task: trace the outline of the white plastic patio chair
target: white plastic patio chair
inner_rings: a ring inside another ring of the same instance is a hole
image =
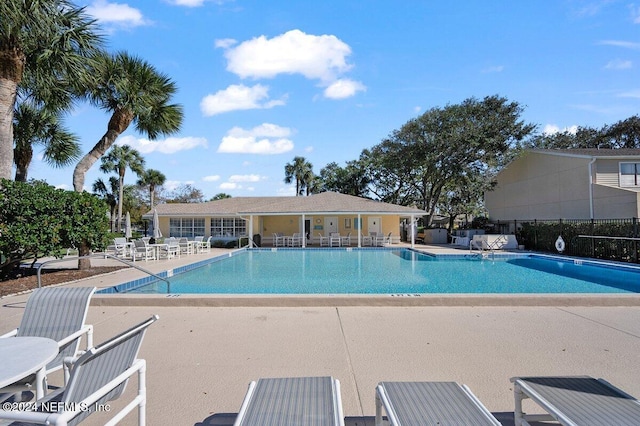
[[[56,288],[40,288],[35,290],[28,299],[19,327],[1,336],[0,338],[8,338],[24,336],[39,337],[46,337],[58,342],[59,354],[46,365],[46,375],[62,368],[64,358],[76,356],[78,352],[82,336],[86,334],[86,348],[93,346],[93,326],[85,323],[90,300],[96,289],[95,287],[80,287],[64,288],[58,287]],[[34,374],[20,380],[14,384],[0,389],[0,393],[16,393],[35,388],[36,375]],[[47,389],[46,376],[43,389]]]
[[[282,234],[284,233],[273,233],[273,247],[282,247],[286,246],[286,242],[287,238]]]
[[[330,237],[324,236],[320,233],[318,233],[320,241],[319,240],[320,247],[325,246],[329,246],[330,242]]]
[[[140,258],[146,260],[144,261],[151,260],[155,260],[155,249],[147,244],[144,239],[134,240],[134,250],[133,254],[134,260]]]
[[[177,239],[173,237],[169,237],[164,240],[165,246],[160,246],[159,257],[163,256],[170,259],[174,257],[180,257],[181,248]]]
[[[302,237],[300,233],[295,233],[289,238],[288,245],[292,247],[298,247],[302,246]]]
[[[198,252],[201,253],[209,253],[211,248],[211,241],[212,237],[210,236],[205,240],[200,241],[198,248]]]
[[[138,373],[138,392],[134,399],[115,415],[106,425],[113,425],[119,422],[130,412],[138,407],[138,425],[144,425],[146,421],[146,362],[142,359],[136,359],[146,330],[159,317],[155,315],[149,319],[89,350],[77,358],[66,358],[65,367],[68,371],[69,380],[65,386],[38,400],[34,405],[39,411],[0,411],[0,419],[12,420],[20,422],[61,426],[76,425],[98,409],[110,407],[108,403],[122,396],[129,379],[134,373]],[[47,407],[52,407],[58,411],[46,412]]]

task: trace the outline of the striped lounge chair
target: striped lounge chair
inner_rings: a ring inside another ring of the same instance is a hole
[[[453,382],[380,382],[376,389],[376,415],[375,426],[383,426],[382,410],[383,406],[387,414],[388,423],[393,426],[414,426],[435,425],[450,426],[467,425],[482,426],[487,425],[500,426],[499,422],[484,406],[466,386]]]
[[[306,426],[344,426],[344,419],[340,394],[340,385],[338,380],[331,377],[300,377],[298,378],[264,378],[251,383],[235,422],[234,426],[260,425],[265,426],[287,425]]]
[[[86,348],[93,346],[93,327],[85,322],[91,298],[95,291],[96,287],[79,287],[65,288],[58,287],[54,288],[39,288],[32,293],[27,302],[19,328],[0,336],[0,338],[10,338],[15,336],[46,337],[58,342],[59,353],[46,367],[46,375],[62,368],[64,358],[75,356],[78,352],[82,336],[86,334]],[[35,383],[35,374],[21,380],[13,385],[1,389],[0,392],[5,393],[19,392],[31,389]],[[44,389],[48,388],[45,383]]]
[[[640,424],[640,401],[602,379],[597,379],[587,376],[567,376],[565,377],[515,377],[510,380],[514,383],[515,408],[514,413],[515,426],[529,425],[529,421],[542,421],[555,420],[564,425],[582,425],[589,426],[602,425],[631,426]],[[525,414],[522,409],[522,399],[530,398],[549,414]]]

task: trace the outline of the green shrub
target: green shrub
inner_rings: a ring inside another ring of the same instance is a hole
[[[211,247],[218,248],[225,248],[225,241],[221,240],[212,240],[211,243]]]
[[[0,275],[4,277],[8,270],[26,259],[31,259],[35,262],[38,258],[46,256],[58,256],[67,248],[85,246],[91,248],[104,248],[108,241],[108,206],[94,195],[85,192],[81,193],[56,189],[43,181],[17,182],[2,179],[0,183],[0,250],[1,256]]]

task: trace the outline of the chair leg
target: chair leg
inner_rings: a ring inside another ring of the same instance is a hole
[[[375,426],[383,426],[382,413],[382,403],[379,396],[376,391],[375,402],[376,409],[375,414]]]
[[[514,383],[514,398],[515,402],[514,417],[514,426],[523,426],[524,414],[522,410],[522,400],[526,397],[520,388],[520,386]]]
[[[138,414],[139,426],[144,426],[146,423],[146,362],[140,369],[138,375],[138,393],[142,398],[138,410]]]

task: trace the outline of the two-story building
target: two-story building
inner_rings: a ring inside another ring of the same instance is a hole
[[[497,177],[497,185],[493,191],[485,192],[485,205],[491,220],[509,221],[513,220],[610,219],[640,217],[640,149],[565,149],[563,150],[528,150],[502,170]]]

